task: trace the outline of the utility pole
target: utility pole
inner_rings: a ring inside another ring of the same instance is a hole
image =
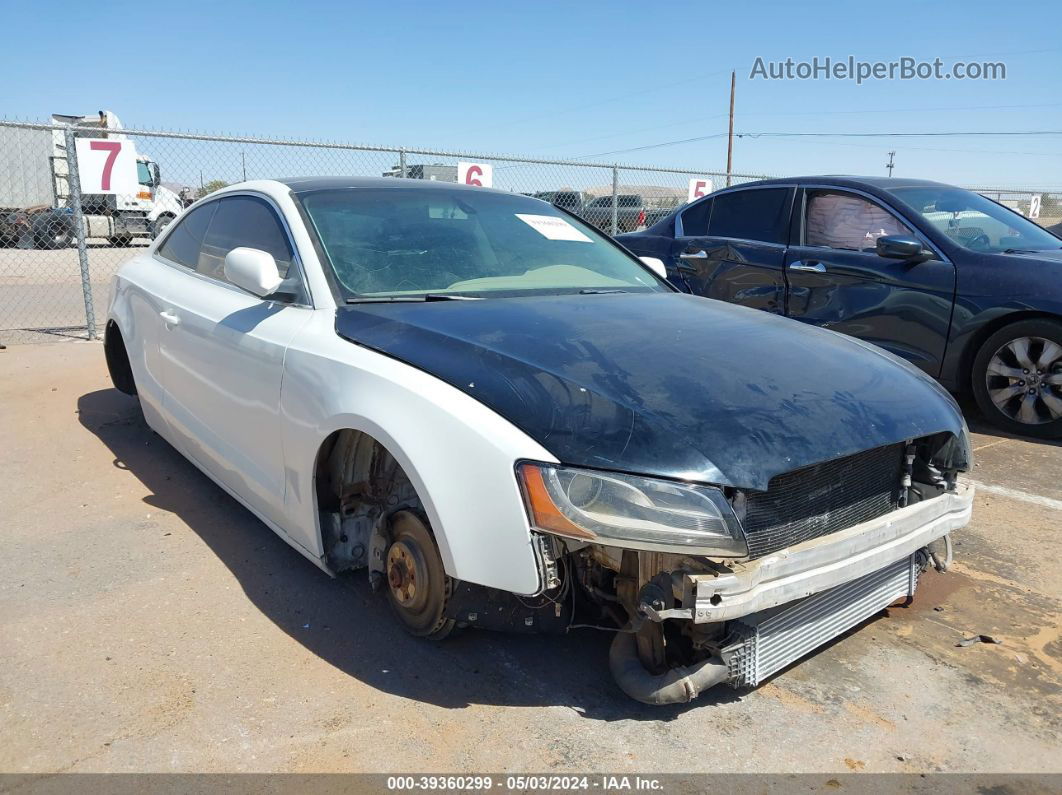
[[[247,180],[245,159],[245,155],[244,151],[241,151],[241,159],[242,175],[243,181]]]
[[[731,186],[732,172],[733,139],[734,121],[734,113],[736,78],[736,72],[732,70],[730,96],[729,125],[726,186]]]
[[[894,166],[894,161],[895,151],[888,152],[889,157],[889,161],[886,165],[888,170],[888,175],[891,179]]]

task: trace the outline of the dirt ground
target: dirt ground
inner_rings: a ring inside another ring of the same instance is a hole
[[[0,350],[0,772],[110,771],[473,771],[1044,772],[1062,772],[1062,642],[1059,635],[1062,545],[1062,446],[1001,437],[971,418],[978,452],[971,479],[981,484],[972,524],[957,536],[954,572],[926,574],[911,608],[893,608],[752,691],[717,690],[682,708],[648,708],[628,700],[615,688],[606,669],[607,634],[583,630],[564,637],[510,636],[469,631],[439,646],[405,636],[363,577],[330,580],[215,486],[143,424],[136,402],[110,387],[99,343],[65,342]],[[992,635],[1003,643],[956,647],[957,641],[976,632]]]

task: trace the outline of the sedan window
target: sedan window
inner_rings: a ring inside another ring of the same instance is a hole
[[[708,224],[708,236],[721,237],[780,244],[786,244],[789,219],[789,188],[784,188],[742,190],[719,194],[714,197],[714,204]]]
[[[1039,251],[1061,248],[1059,239],[1031,221],[977,193],[963,189],[946,186],[895,187],[892,192],[953,242],[967,249],[980,252]]]
[[[708,223],[711,212],[713,199],[708,198],[697,202],[685,210],[681,217],[683,237],[702,237],[707,235]]]
[[[220,205],[205,237],[196,270],[200,273],[220,281],[227,281],[224,272],[224,260],[229,251],[238,247],[247,247],[265,251],[273,255],[281,278],[285,278],[294,256],[286,233],[276,213],[267,201],[259,197],[244,195],[223,197],[218,203]]]
[[[877,238],[889,235],[913,236],[912,231],[887,210],[875,203],[857,195],[842,192],[816,191],[809,192],[805,215],[805,245],[850,250],[874,250]]]
[[[199,259],[203,239],[219,204],[217,201],[210,201],[186,213],[174,223],[170,232],[158,249],[158,254],[168,260],[192,269],[196,269]]]

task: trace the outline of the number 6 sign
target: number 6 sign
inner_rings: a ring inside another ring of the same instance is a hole
[[[458,175],[457,179],[458,183],[462,184],[486,187],[492,187],[492,166],[489,164],[483,164],[460,162],[458,164]]]
[[[115,194],[135,196],[138,190],[135,146],[128,140],[78,138],[76,142],[77,163],[82,192],[86,194]]]

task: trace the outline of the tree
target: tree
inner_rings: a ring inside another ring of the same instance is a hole
[[[206,182],[197,192],[196,197],[201,198],[209,194],[228,186],[229,183],[218,179],[217,179]]]

